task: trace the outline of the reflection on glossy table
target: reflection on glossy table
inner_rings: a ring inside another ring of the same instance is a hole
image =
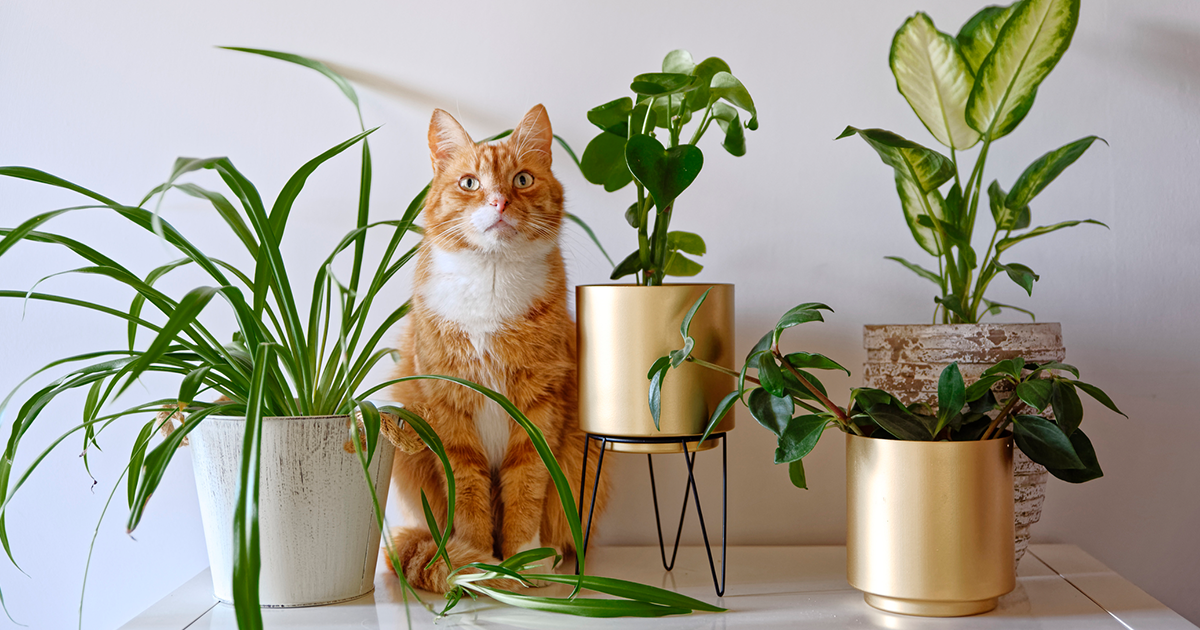
[[[265,628],[360,629],[406,629],[409,612],[413,628],[517,628],[541,630],[608,628],[672,630],[677,629],[782,628],[985,629],[1094,630],[1113,629],[1160,630],[1197,628],[1190,623],[1073,545],[1033,545],[1020,566],[1016,590],[1001,599],[998,610],[974,617],[943,619],[907,617],[878,611],[864,604],[862,595],[847,584],[845,547],[729,547],[728,590],[723,598],[715,597],[703,547],[683,547],[674,572],[663,571],[657,547],[598,547],[588,557],[588,573],[658,585],[730,609],[725,613],[703,613],[654,619],[591,619],[517,609],[486,599],[464,601],[447,617],[437,621],[415,602],[406,610],[397,580],[381,561],[374,592],[351,602],[325,607],[263,610]],[[200,630],[237,628],[232,606],[214,601],[207,569],[124,626],[123,630]],[[538,590],[539,594],[563,595],[570,591],[557,586]],[[440,608],[442,597],[424,593],[424,600]]]

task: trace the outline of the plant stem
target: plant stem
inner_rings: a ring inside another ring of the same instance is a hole
[[[700,366],[737,378],[742,379],[742,375],[738,372],[697,358],[691,355],[686,358],[687,362],[692,362]],[[813,413],[820,413],[821,410],[809,404],[796,396],[792,396],[794,403]],[[761,385],[761,381],[755,377],[745,376],[744,380],[752,383],[756,385]]]
[[[1002,423],[1008,418],[1015,407],[1020,401],[1015,391],[997,416],[992,422],[981,438],[983,440],[990,439],[1000,432],[1007,425]]]
[[[838,422],[843,425],[843,429],[847,428],[860,437],[864,435],[861,431],[850,419],[842,409],[835,404],[824,394],[807,380],[797,369],[788,362],[776,344],[772,349],[773,354],[781,363],[784,367],[790,371],[805,388],[816,397],[826,409],[834,414]]]

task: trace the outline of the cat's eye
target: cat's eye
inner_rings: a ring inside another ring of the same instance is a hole
[[[459,181],[460,188],[467,191],[475,191],[479,189],[480,183],[478,179],[470,176],[464,176]]]
[[[527,188],[532,185],[534,181],[534,177],[527,172],[522,171],[515,176],[513,181],[516,188],[521,189]]]

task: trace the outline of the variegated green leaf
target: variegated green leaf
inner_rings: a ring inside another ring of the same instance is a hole
[[[1006,7],[996,6],[988,6],[978,12],[963,25],[956,37],[961,52],[973,73],[979,69],[984,60],[994,47],[999,32],[1012,14],[1016,6],[1015,4]]]
[[[1047,153],[1036,160],[1022,173],[1005,199],[1005,205],[1011,208],[1020,208],[1025,206],[1064,170],[1075,161],[1098,139],[1102,142],[1107,142],[1095,136],[1088,136]]]
[[[995,140],[1012,131],[1031,107],[1037,87],[1053,68],[1069,46],[1078,21],[1080,0],[1024,0],[1013,12],[998,33],[995,46],[981,64],[967,106],[966,116],[969,124],[986,137]]]
[[[941,254],[941,248],[936,233],[931,227],[932,222],[921,222],[919,217],[931,215],[940,219],[945,215],[943,198],[939,191],[935,189],[923,194],[914,181],[897,170],[895,179],[906,221],[917,243],[930,254],[936,256]]]
[[[892,167],[919,185],[923,192],[934,190],[954,176],[953,163],[943,155],[884,129],[860,129],[849,126],[837,137],[840,139],[857,133],[877,151],[884,163]]]
[[[941,144],[959,150],[967,149],[977,143],[981,135],[966,123],[965,109],[973,84],[974,78],[953,37],[938,31],[929,16],[920,11],[906,21],[896,33],[892,43],[889,62],[897,83],[897,87],[923,123]]]

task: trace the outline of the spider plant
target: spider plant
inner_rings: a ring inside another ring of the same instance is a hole
[[[51,362],[24,380],[0,405],[3,411],[23,384],[68,365],[71,371],[37,390],[16,412],[0,466],[0,542],[12,563],[16,563],[3,522],[10,501],[50,452],[72,436],[82,436],[86,450],[108,426],[129,416],[155,416],[143,425],[109,503],[123,485],[129,507],[128,532],[136,529],[172,458],[190,431],[211,415],[245,416],[246,420],[238,501],[233,525],[236,554],[233,571],[234,602],[239,628],[262,628],[258,583],[260,568],[258,501],[262,419],[271,416],[360,415],[363,425],[349,424],[364,469],[377,451],[384,414],[365,398],[388,384],[363,389],[370,370],[394,351],[380,345],[384,336],[409,311],[409,303],[390,309],[380,323],[368,325],[368,316],[383,288],[414,256],[419,244],[404,244],[421,210],[426,190],[420,192],[398,220],[369,221],[372,168],[368,136],[355,91],[348,81],[321,62],[281,52],[236,48],[311,68],[331,79],[355,106],[361,131],[305,163],[285,184],[272,203],[266,203],[253,183],[227,157],[177,159],[169,179],[130,206],[49,173],[26,167],[0,167],[0,175],[66,189],[90,199],[86,204],[39,213],[14,228],[0,229],[0,258],[24,241],[65,249],[87,262],[84,266],[57,273],[99,276],[133,289],[131,301],[115,306],[35,290],[0,290],[0,297],[57,303],[102,313],[127,323],[124,347],[78,354]],[[316,271],[307,308],[300,304],[280,249],[294,203],[309,177],[324,163],[356,146],[362,152],[355,228],[341,238]],[[182,256],[141,276],[89,244],[44,229],[49,221],[79,213],[100,213],[135,224]],[[599,607],[588,600],[541,598],[497,591],[501,600],[514,605],[578,614],[662,615],[719,608],[642,585],[621,585],[586,576],[560,578],[581,587],[622,596]],[[159,214],[164,197],[173,190],[207,201],[243,247],[253,266],[239,266],[208,255]],[[80,421],[47,445],[18,477],[12,467],[24,436],[48,405],[63,393],[82,388],[88,392]],[[578,548],[580,572],[584,569],[583,542],[577,509],[565,477],[540,431],[508,399],[477,384],[444,376],[418,375],[408,379],[447,379],[496,401],[525,429],[554,480]],[[113,411],[108,409],[140,376],[153,373],[174,374],[180,381],[178,392]],[[177,299],[156,288],[156,283],[175,269],[195,265],[210,281]],[[439,438],[422,419],[402,409],[385,408],[393,417],[412,424],[443,462],[453,507],[453,476]],[[237,332],[223,341],[199,318],[217,297],[236,318]],[[391,234],[374,270],[366,267],[366,235],[377,228]],[[215,171],[229,191],[222,193],[185,180],[185,176],[203,170]],[[332,268],[341,256],[353,257],[349,278],[337,278]],[[183,422],[152,448],[151,439],[176,417]],[[452,512],[441,532],[432,524],[433,535],[444,546],[453,525]],[[499,570],[510,573],[524,565],[524,557],[510,560]],[[376,496],[376,517],[384,530],[383,513]],[[482,592],[487,588],[467,579],[464,586]],[[400,572],[401,587],[419,600]],[[149,342],[138,343],[142,329],[150,332]]]

